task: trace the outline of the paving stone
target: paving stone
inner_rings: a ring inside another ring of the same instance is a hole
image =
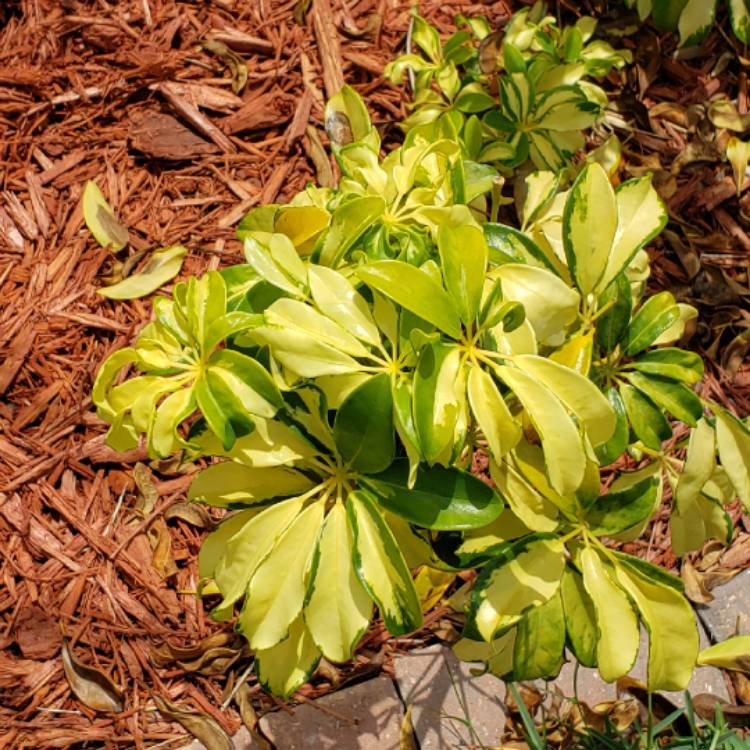
[[[392,681],[386,677],[379,677],[349,688],[339,691],[319,699],[314,703],[297,706],[289,713],[282,711],[264,715],[260,721],[260,728],[279,750],[398,750],[401,724],[404,712],[403,706]]]
[[[600,702],[616,699],[617,695],[616,685],[603,682],[596,669],[580,667],[578,671],[578,698],[592,706]],[[714,694],[725,700],[730,700],[725,680],[721,671],[711,667],[698,667],[694,673],[687,690],[693,695],[704,693]],[[648,648],[648,634],[642,627],[639,654],[630,676],[645,683],[647,678]],[[551,684],[557,685],[566,697],[574,696],[574,685],[575,663],[571,656],[571,660],[564,665],[558,677]],[[664,692],[678,707],[684,706],[684,692]],[[711,644],[699,621],[700,647],[704,648]]]
[[[736,634],[750,634],[750,569],[742,572],[737,575],[727,583],[712,590],[715,599],[710,604],[698,607],[699,614],[711,638],[715,642],[722,641]]]
[[[397,658],[395,662],[396,679],[404,704],[412,706],[412,722],[421,750],[447,750],[485,745],[499,746],[505,719],[502,702],[505,696],[505,684],[492,675],[473,676],[469,671],[477,666],[459,662],[450,649],[438,645],[410,652]]]
[[[234,750],[259,750],[258,746],[251,736],[247,729],[243,726],[232,738]],[[206,750],[205,745],[197,740],[195,740],[189,744],[178,748],[178,750]]]

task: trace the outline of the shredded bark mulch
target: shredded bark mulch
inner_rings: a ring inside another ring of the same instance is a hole
[[[191,249],[182,274],[194,274],[242,259],[233,227],[251,206],[288,199],[310,180],[335,180],[335,166],[324,150],[323,103],[346,80],[364,95],[387,142],[398,141],[397,122],[405,116],[404,93],[380,78],[384,64],[401,48],[409,20],[409,3],[396,0],[234,1],[129,0],[111,4],[73,0],[25,0],[0,5],[0,625],[0,746],[9,748],[148,747],[184,740],[184,730],[155,712],[153,694],[206,713],[231,734],[241,725],[238,711],[221,708],[234,682],[251,662],[231,628],[211,622],[196,595],[198,549],[215,516],[191,514],[181,505],[194,468],[149,461],[143,449],[118,455],[102,442],[106,426],[93,411],[89,392],[98,366],[109,353],[128,344],[151,314],[149,301],[107,301],[95,291],[148,249],[180,242]],[[744,416],[750,413],[750,368],[743,362],[748,344],[737,336],[748,329],[748,192],[738,201],[730,172],[699,115],[706,98],[723,90],[747,111],[746,64],[726,57],[728,40],[714,31],[696,58],[674,57],[674,42],[645,29],[621,42],[633,48],[639,63],[629,74],[613,74],[608,84],[620,120],[611,122],[625,144],[624,178],[651,168],[674,217],[669,231],[655,247],[655,283],[700,306],[702,316],[690,343],[711,359],[704,392]],[[410,639],[392,639],[378,622],[364,639],[355,663],[342,669],[325,665],[297,697],[302,701],[386,669],[391,653],[452,632],[445,607],[428,615],[426,629]],[[130,260],[100,249],[83,225],[79,196],[87,179],[95,179],[130,232]],[[122,713],[95,712],[75,697],[62,665],[63,634],[74,656],[121,687]],[[452,28],[454,13],[483,14],[497,25],[522,3],[423,2],[421,11],[444,30]],[[715,555],[708,570],[750,565],[750,525],[743,519],[734,546]],[[633,551],[674,569],[665,520]],[[251,676],[246,680],[257,709],[275,707]],[[586,11],[561,0],[561,13]]]

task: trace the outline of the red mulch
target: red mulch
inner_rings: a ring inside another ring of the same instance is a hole
[[[313,0],[305,18],[296,19],[306,2],[134,0],[112,3],[65,0],[23,0],[0,4],[0,398],[0,748],[147,747],[184,737],[183,729],[153,711],[152,692],[208,713],[231,734],[241,725],[235,709],[220,710],[229,674],[240,674],[249,662],[242,652],[225,675],[220,662],[166,664],[152,651],[165,643],[186,647],[228,627],[212,623],[193,592],[197,581],[196,556],[206,530],[161,512],[182,499],[191,477],[171,462],[151,463],[158,499],[145,509],[131,475],[135,462],[148,460],[142,450],[118,455],[102,443],[105,426],[93,412],[89,393],[98,365],[110,352],[129,343],[151,313],[148,301],[111,302],[94,293],[106,276],[119,273],[118,259],[98,246],[84,227],[79,202],[85,180],[95,178],[131,234],[131,253],[181,241],[190,248],[185,275],[241,260],[233,226],[252,205],[286,200],[316,176],[315,133],[324,141],[322,103],[345,79],[364,94],[386,139],[399,138],[394,123],[404,116],[402,93],[378,76],[404,39],[409,2],[392,0]],[[737,201],[727,167],[713,160],[673,165],[673,158],[710,135],[691,115],[709,95],[724,89],[747,110],[746,75],[733,61],[718,77],[711,75],[728,43],[714,32],[700,58],[675,61],[670,40],[660,55],[656,35],[641,31],[636,44],[641,65],[629,75],[612,75],[611,89],[632,126],[617,131],[625,142],[628,175],[641,166],[653,168],[675,219],[671,234],[657,245],[655,282],[700,305],[703,316],[691,343],[714,359],[705,390],[743,415],[750,413],[750,370],[729,344],[748,324],[748,195]],[[353,666],[323,669],[298,697],[305,700],[389,666],[389,653],[428,639],[430,628],[447,628],[443,610],[430,614],[427,630],[411,639],[391,640],[379,622],[373,625]],[[63,629],[79,659],[109,675],[123,690],[125,710],[120,714],[95,713],[73,697],[59,658]],[[455,12],[486,14],[496,23],[522,3],[423,2],[422,12],[447,29]],[[200,47],[209,38],[226,43],[247,61],[248,83],[238,95],[232,94],[230,73],[221,57]],[[643,554],[672,567],[665,530],[659,524]],[[749,564],[748,526],[743,527],[738,544],[727,552],[733,568]],[[275,705],[250,677],[250,690],[258,708]],[[229,655],[241,647],[229,638]]]

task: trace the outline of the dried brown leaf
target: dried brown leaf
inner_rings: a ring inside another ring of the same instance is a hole
[[[705,582],[703,574],[696,570],[690,562],[685,560],[682,565],[680,575],[684,585],[686,596],[692,601],[699,604],[707,604],[714,600],[714,596],[710,592]]]
[[[258,724],[259,720],[258,716],[252,704],[250,688],[244,681],[237,689],[234,695],[234,700],[238,708],[242,720],[260,750],[275,750],[274,744],[264,736]]]
[[[139,492],[139,498],[136,504],[135,509],[139,514],[145,517],[152,513],[154,509],[159,496],[158,491],[153,481],[152,475],[149,469],[143,464],[139,462],[133,467],[133,477]]]
[[[146,532],[152,547],[153,552],[152,557],[152,564],[162,578],[166,579],[177,573],[178,569],[173,556],[171,535],[167,526],[162,518],[157,518],[151,524]]]
[[[199,528],[210,530],[216,527],[217,523],[204,506],[188,502],[179,502],[169,507],[164,513],[164,518],[167,520],[178,518],[190,524]]]
[[[247,82],[248,76],[248,69],[247,64],[243,58],[222,42],[214,40],[210,40],[203,43],[203,49],[214,54],[222,59],[230,70],[232,75],[232,89],[236,95],[243,90]]]
[[[77,659],[70,649],[68,639],[64,637],[61,655],[64,671],[73,692],[78,699],[86,706],[100,712],[117,713],[122,712],[123,708],[119,690],[111,680],[99,670],[84,664]]]
[[[202,743],[209,750],[233,750],[233,744],[231,739],[219,724],[211,717],[204,713],[189,708],[185,706],[173,703],[155,694],[153,699],[159,711],[164,718],[178,722],[182,727]]]

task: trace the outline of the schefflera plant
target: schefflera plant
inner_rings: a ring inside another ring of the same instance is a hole
[[[546,15],[544,2],[515,12],[502,31],[492,31],[485,18],[456,19],[463,26],[442,44],[437,30],[415,13],[410,38],[422,54],[406,53],[387,65],[386,74],[394,83],[402,84],[409,71],[414,88],[410,114],[402,124],[403,130],[458,140],[472,159],[512,169],[530,159],[536,167],[557,170],[569,165],[573,155],[585,144],[583,132],[599,120],[607,101],[606,93],[590,79],[604,76],[614,68],[621,68],[633,58],[627,50],[616,51],[606,42],[593,39],[597,21],[590,17],[582,17],[573,25],[560,28],[554,17]]]
[[[382,162],[369,118],[352,90],[345,90],[327,109],[333,147],[345,178],[336,190],[307,189],[288,205],[264,207],[249,214],[240,230],[247,262],[175,287],[172,299],[155,302],[155,317],[130,350],[113,354],[96,381],[94,398],[117,446],[131,446],[144,434],[153,457],[183,448],[188,456],[218,458],[191,485],[191,498],[235,511],[205,541],[199,560],[204,592],[222,595],[214,617],[229,618],[240,605],[237,625],[254,648],[260,681],[275,694],[288,695],[308,678],[321,655],[334,662],[349,659],[376,606],[390,631],[398,635],[420,627],[422,611],[409,570],[424,564],[444,569],[483,568],[467,600],[467,626],[458,653],[514,680],[556,674],[567,642],[581,663],[598,666],[607,681],[627,673],[636,655],[639,617],[650,631],[649,683],[652,688],[684,688],[695,663],[698,631],[678,581],[654,566],[611,549],[606,538],[639,533],[659,502],[663,474],[678,476],[681,466],[670,449],[648,447],[635,410],[622,409],[612,393],[636,387],[659,415],[681,416],[630,373],[692,385],[699,370],[690,354],[650,348],[679,338],[683,310],[642,298],[645,274],[642,247],[662,229],[666,215],[648,179],[625,182],[615,193],[598,163],[585,167],[571,190],[561,194],[554,174],[531,174],[521,230],[480,220],[481,189],[467,204],[466,176],[486,174],[452,147],[417,135]],[[681,473],[681,515],[692,546],[715,533],[714,517],[704,515],[705,499],[723,479],[718,462],[695,459],[713,435],[728,484],[747,502],[750,446],[746,425],[719,408],[705,403],[705,411]],[[607,494],[601,494],[599,468],[625,452],[652,457],[662,472],[624,474]],[[465,471],[477,446],[487,450],[495,491]],[[119,372],[131,366],[142,373],[121,383]],[[365,197],[371,210],[343,211]]]
[[[423,615],[409,569],[431,557],[429,547],[410,527],[457,531],[485,526],[499,515],[503,502],[490,486],[454,466],[410,467],[408,459],[397,457],[397,410],[393,407],[415,359],[408,334],[421,323],[381,298],[378,308],[359,294],[345,276],[332,269],[302,262],[288,237],[278,234],[275,254],[258,248],[251,254],[257,282],[273,286],[281,296],[259,314],[226,310],[228,295],[223,277],[214,271],[174,291],[174,299],[157,303],[157,320],[147,326],[133,348],[115,353],[102,367],[94,392],[102,416],[115,423],[115,444],[122,449],[132,444],[119,439],[123,430],[132,439],[145,432],[152,457],[164,457],[166,446],[185,449],[192,456],[219,456],[226,459],[203,470],[190,486],[190,499],[238,511],[207,538],[200,555],[200,572],[223,598],[213,615],[221,620],[232,615],[235,604],[243,600],[236,626],[253,648],[260,682],[275,694],[288,695],[308,679],[322,655],[334,662],[346,662],[371,619],[374,601],[391,633],[407,633],[420,627]],[[115,374],[130,363],[147,373],[114,385]],[[194,291],[206,288],[216,292],[208,317],[206,296]],[[178,426],[187,421],[191,426],[187,434]],[[225,334],[216,350],[217,330]],[[179,397],[179,409],[170,406]]]
[[[641,261],[632,282],[627,273],[642,246],[658,234],[666,223],[666,212],[648,179],[628,181],[614,191],[604,169],[596,163],[586,166],[564,198],[559,235],[563,251],[553,265],[581,295],[580,319],[550,356],[589,376],[606,394],[617,416],[614,434],[594,451],[600,466],[610,464],[627,452],[646,463],[635,471],[619,473],[606,494],[599,495],[598,479],[567,496],[552,485],[541,456],[522,443],[510,453],[510,469],[492,464],[492,475],[510,507],[488,528],[445,539],[437,549],[443,560],[457,566],[484,566],[466,602],[467,628],[455,651],[465,660],[485,661],[491,671],[512,680],[553,676],[560,670],[566,644],[582,665],[595,666],[608,683],[626,675],[634,665],[640,642],[639,619],[649,632],[648,683],[650,690],[681,690],[687,685],[698,657],[699,641],[694,616],[679,580],[652,564],[613,549],[606,541],[638,538],[660,505],[666,477],[673,492],[673,510],[670,523],[674,549],[679,554],[698,549],[712,536],[728,543],[733,527],[722,506],[738,496],[747,508],[750,473],[750,433],[746,424],[715,403],[700,398],[691,388],[702,376],[703,366],[698,355],[667,345],[682,336],[685,316],[669,292],[642,299]],[[551,262],[551,256],[529,237],[492,227],[490,235],[507,256],[522,252],[530,263]],[[529,177],[525,213],[530,217],[535,206],[554,200],[554,181],[537,174]],[[685,459],[678,458],[669,417],[692,427]]]

